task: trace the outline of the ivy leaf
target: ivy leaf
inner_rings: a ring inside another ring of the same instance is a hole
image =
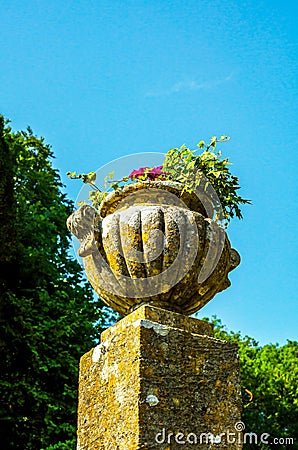
[[[89,172],[87,176],[88,178],[88,182],[94,184],[96,180],[96,172]]]

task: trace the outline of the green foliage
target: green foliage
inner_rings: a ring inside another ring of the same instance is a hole
[[[89,193],[89,199],[94,207],[94,208],[98,208],[100,204],[106,196],[107,192],[103,192],[95,185],[96,177],[96,173],[94,172],[90,172],[87,174],[78,174],[74,171],[75,172],[67,172],[67,176],[72,179],[81,179],[84,184],[89,184],[92,189]],[[79,206],[80,206],[85,202],[79,202]],[[110,175],[109,173],[109,175],[105,180],[105,184],[106,186],[106,181]],[[114,187],[113,185],[112,188]]]
[[[33,135],[32,131],[13,132],[0,116],[0,216],[1,220],[0,235],[2,250],[0,254],[1,369],[0,392],[1,397],[0,416],[1,447],[7,449],[33,450],[38,449],[75,449],[78,367],[79,357],[92,347],[102,328],[104,318],[100,312],[101,302],[94,300],[92,290],[85,281],[80,266],[69,254],[70,236],[65,223],[74,206],[61,191],[62,186],[58,172],[52,165],[53,153],[44,140]]]
[[[297,448],[298,436],[298,369],[297,365],[298,355],[298,341],[288,341],[285,345],[269,344],[261,346],[252,338],[247,336],[243,337],[239,333],[229,332],[216,317],[213,321],[215,328],[215,338],[229,340],[237,343],[239,347],[240,362],[241,366],[243,409],[242,420],[246,424],[245,432],[253,432],[259,436],[263,433],[271,434],[269,441],[275,438],[294,438],[295,446],[278,444],[275,448],[284,449]],[[258,449],[267,450],[269,446],[261,443],[255,444],[245,443],[244,450]]]
[[[66,442],[60,442],[60,443],[48,446],[45,450],[74,450],[76,447],[76,439],[74,438],[75,439],[64,441]]]
[[[110,173],[105,179],[105,187],[109,185],[111,189],[115,190],[123,187],[125,183],[130,182],[151,180],[171,180],[179,182],[184,186],[184,190],[189,192],[193,191],[205,196],[215,212],[215,219],[221,222],[224,221],[224,225],[227,226],[231,219],[235,216],[239,219],[243,218],[239,204],[251,204],[251,201],[243,198],[237,192],[240,188],[237,177],[231,174],[229,167],[231,164],[228,158],[223,159],[221,151],[216,151],[217,143],[227,142],[230,138],[227,136],[222,136],[218,139],[214,135],[207,146],[202,139],[197,145],[201,150],[201,154],[196,154],[196,150],[192,150],[183,145],[182,147],[171,149],[167,152],[162,166],[141,168],[133,171],[130,175],[119,180],[113,180],[114,172]],[[81,174],[77,175],[76,172],[68,172],[67,175],[73,179],[80,179],[91,186],[92,190],[89,199],[97,210],[108,192],[102,191],[95,185],[96,175],[93,171],[88,174]],[[214,189],[207,189],[210,184]]]
[[[219,140],[214,135],[207,146],[204,141],[200,141],[197,146],[203,151],[199,154],[196,154],[196,150],[191,150],[184,146],[177,148],[171,149],[167,152],[165,160],[163,164],[163,169],[166,174],[168,179],[173,179],[183,184],[185,190],[196,192],[199,188],[200,192],[206,192],[210,182],[217,195],[210,190],[208,192],[208,196],[216,213],[216,219],[225,221],[226,226],[234,216],[241,220],[242,214],[239,205],[244,204],[251,204],[250,200],[243,199],[236,191],[240,188],[237,177],[230,172],[229,167],[231,164],[228,158],[223,159],[221,151],[215,151],[218,142],[227,142],[230,138],[227,136],[221,136]]]

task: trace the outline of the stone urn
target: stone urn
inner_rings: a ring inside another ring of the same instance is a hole
[[[180,183],[168,181],[143,181],[129,184],[108,194],[97,211],[89,205],[84,205],[67,219],[67,227],[81,241],[78,253],[82,258],[87,277],[98,295],[113,309],[125,316],[141,305],[148,304],[187,315],[191,314],[199,310],[219,292],[230,286],[228,275],[240,262],[239,254],[231,246],[225,231],[211,219],[210,202],[185,191]]]

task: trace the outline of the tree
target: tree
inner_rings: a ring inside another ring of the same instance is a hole
[[[271,344],[261,346],[252,338],[247,336],[243,337],[238,333],[230,332],[222,325],[221,321],[215,318],[213,322],[215,326],[215,337],[236,342],[239,347],[240,363],[241,367],[243,407],[242,420],[245,425],[245,432],[257,434],[259,438],[264,433],[269,434],[268,441],[272,443],[275,438],[279,440],[275,447],[281,449],[298,449],[298,369],[297,365],[298,357],[298,341],[288,341],[285,345]],[[270,445],[259,442],[257,444],[253,442],[244,444],[244,449],[258,449],[267,450]],[[287,438],[293,438],[294,444],[287,442]]]
[[[53,152],[44,140],[33,135],[32,130],[14,132],[0,115],[0,239],[1,244],[0,261],[1,369],[0,389],[1,393],[0,414],[1,447],[7,449],[74,449],[76,423],[78,364],[80,356],[92,347],[102,328],[104,317],[100,311],[101,301],[95,300],[91,289],[84,279],[80,266],[69,254],[70,236],[65,223],[74,206],[61,191],[62,185],[58,171],[52,165]]]

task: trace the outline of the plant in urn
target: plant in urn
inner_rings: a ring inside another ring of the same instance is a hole
[[[217,143],[228,141],[227,135],[220,138],[213,137],[207,146],[202,140],[198,145],[201,150],[200,155],[184,146],[167,151],[163,166],[134,169],[129,176],[118,181],[107,179],[111,186],[111,192],[101,192],[95,185],[96,173],[78,175],[74,172],[67,174],[72,178],[79,178],[93,187],[90,196],[93,206],[84,204],[68,218],[67,226],[80,242],[78,253],[82,258],[88,279],[99,296],[113,309],[124,316],[143,304],[147,304],[189,315],[199,310],[219,292],[231,285],[227,275],[240,263],[239,253],[231,247],[225,229],[232,217],[242,218],[239,205],[251,202],[238,195],[238,178],[229,173],[229,159],[222,159],[221,152],[216,150]]]

